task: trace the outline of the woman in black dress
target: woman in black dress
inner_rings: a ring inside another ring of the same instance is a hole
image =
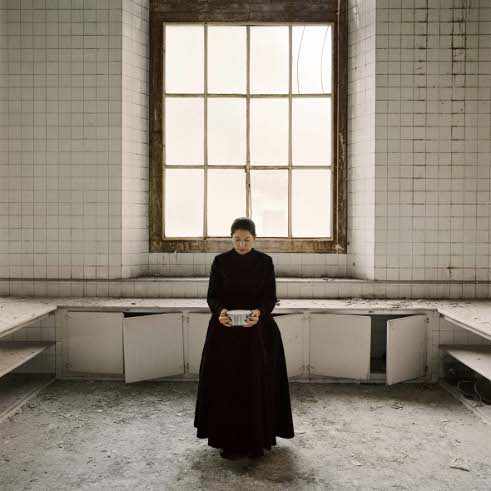
[[[252,247],[256,236],[254,221],[247,218],[237,218],[230,228],[234,248],[215,256],[212,264],[207,297],[207,302],[212,313],[209,323],[201,359],[194,424],[198,438],[208,438],[208,446],[222,449],[220,456],[232,459],[246,454],[252,458],[264,455],[263,449],[271,450],[271,446],[276,444],[276,436],[293,439],[294,433],[287,372],[281,333],[271,313],[277,301],[274,265],[270,256]],[[244,327],[233,327],[226,310],[245,309],[252,311]]]

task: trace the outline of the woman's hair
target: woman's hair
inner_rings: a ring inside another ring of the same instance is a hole
[[[236,219],[235,219],[231,226],[231,236],[232,236],[235,230],[238,229],[248,230],[255,238],[256,234],[255,225],[252,220],[246,217],[240,217]]]

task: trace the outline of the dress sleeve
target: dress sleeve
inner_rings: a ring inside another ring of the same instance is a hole
[[[219,314],[224,307],[221,302],[222,280],[220,273],[218,269],[216,258],[214,258],[213,262],[212,262],[207,295],[207,302],[211,311],[215,313]]]
[[[265,281],[264,286],[261,297],[260,302],[257,308],[261,311],[261,316],[267,313],[271,313],[273,310],[277,301],[276,292],[276,285],[274,265],[271,257],[269,257],[267,263],[267,268]]]

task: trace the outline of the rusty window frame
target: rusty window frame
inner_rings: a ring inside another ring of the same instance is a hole
[[[347,115],[347,25],[346,0],[326,0],[321,4],[303,1],[273,0],[269,9],[259,9],[254,2],[227,3],[159,0],[152,0],[150,12],[150,64],[149,119],[149,252],[222,252],[230,248],[230,238],[207,237],[203,238],[163,238],[163,231],[163,111],[163,61],[162,50],[164,45],[163,32],[164,23],[196,23],[250,25],[255,24],[267,24],[284,25],[318,23],[333,24],[333,77],[332,96],[333,118],[332,213],[332,237],[328,239],[292,238],[256,238],[256,247],[265,252],[346,252],[347,241],[346,182]],[[244,166],[219,166],[224,168],[231,167],[239,169],[250,165],[248,161]],[[291,182],[291,156],[289,160],[289,187]],[[257,168],[266,167],[273,170],[276,166],[253,166]],[[247,201],[247,216],[250,216],[250,205]],[[179,167],[193,168],[193,166],[184,165]],[[245,172],[248,180],[251,173]],[[206,168],[206,163],[198,167]],[[289,189],[289,202],[292,193]],[[291,92],[288,96],[291,103]],[[316,166],[301,166],[307,168]]]

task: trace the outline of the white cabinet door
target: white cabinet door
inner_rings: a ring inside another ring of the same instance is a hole
[[[119,312],[100,312],[70,311],[66,313],[64,337],[65,368],[72,372],[77,372],[97,374],[123,374],[123,366],[122,325],[123,314]]]
[[[312,313],[310,324],[310,374],[313,375],[344,378],[351,378],[361,380],[368,380],[370,373],[371,323],[371,316]]]
[[[123,325],[125,379],[127,383],[176,375],[184,374],[183,354],[182,313],[165,313],[163,314],[153,314],[124,318]]]
[[[305,323],[303,314],[287,314],[289,315],[273,316],[276,322],[280,331],[284,348],[287,370],[288,377],[301,376],[305,374],[305,358],[304,351],[305,342],[304,330]]]
[[[208,326],[212,313],[190,313],[187,327],[188,329],[188,347],[187,354],[188,372],[192,374],[199,374],[201,359]]]
[[[426,360],[427,324],[425,315],[412,315],[404,318],[391,319],[387,321],[387,359],[386,374],[387,384],[391,385],[399,382],[416,378],[425,375]]]

